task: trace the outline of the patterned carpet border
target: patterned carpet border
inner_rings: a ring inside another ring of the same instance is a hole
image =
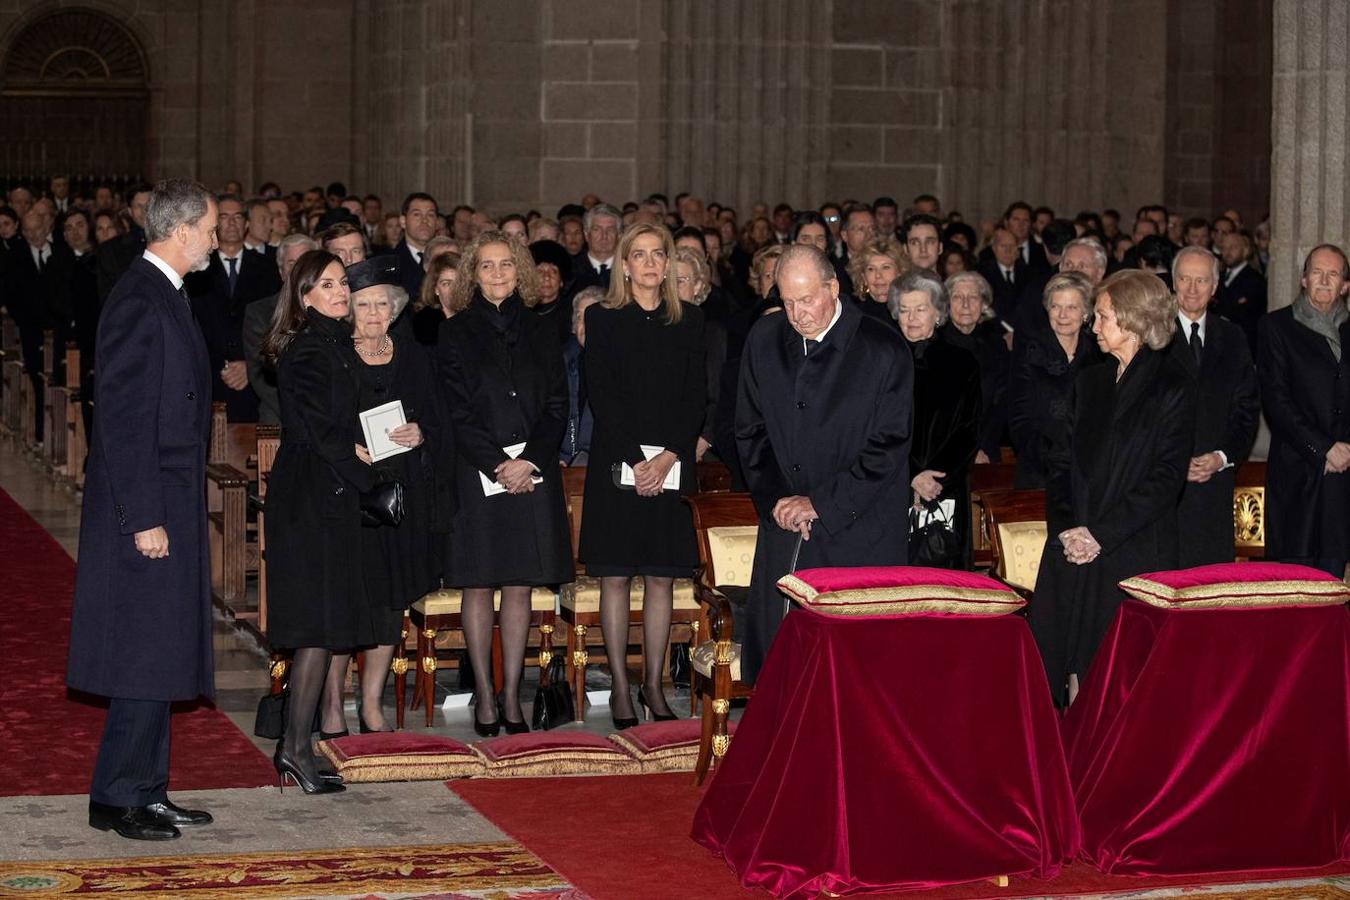
[[[0,897],[109,896],[153,900],[201,900],[366,895],[388,892],[402,896],[431,891],[443,897],[524,898],[583,898],[562,876],[516,842],[386,848],[345,848],[328,850],[169,857],[51,861],[0,862]]]

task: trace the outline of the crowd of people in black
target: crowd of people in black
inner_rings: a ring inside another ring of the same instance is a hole
[[[574,577],[559,466],[587,466],[580,559],[601,584],[601,613],[609,659],[624,659],[632,594],[641,599],[648,666],[636,700],[654,718],[673,716],[661,687],[675,583],[698,563],[690,515],[679,494],[694,491],[696,464],[719,459],[752,494],[795,483],[799,467],[754,415],[774,348],[755,337],[775,315],[803,339],[794,352],[809,358],[831,332],[866,337],[840,389],[865,394],[893,358],[904,361],[888,390],[908,391],[909,431],[888,437],[907,457],[871,480],[881,497],[898,483],[911,527],[944,520],[965,549],[923,562],[958,568],[970,566],[969,471],[1014,449],[1017,487],[1046,490],[1049,536],[1031,617],[1057,700],[1070,699],[1118,602],[1115,582],[1140,572],[1233,559],[1232,476],[1254,446],[1262,405],[1270,428],[1266,555],[1343,574],[1350,548],[1350,372],[1346,253],[1329,243],[1308,253],[1294,304],[1267,314],[1268,224],[1248,228],[1237,212],[1185,220],[1157,204],[1140,208],[1129,225],[1115,209],[1064,216],[1017,201],[996,221],[970,222],[925,194],[902,207],[890,198],[739,210],[683,193],[612,206],[591,194],[549,216],[535,210],[496,216],[413,192],[393,211],[338,184],[287,194],[267,183],[250,199],[233,183],[211,198],[215,241],[181,280],[209,357],[213,399],[225,402],[231,421],[280,423],[283,436],[268,490],[270,642],[293,651],[288,729],[276,762],[310,791],[340,790],[316,770],[307,745],[316,709],[324,735],[345,734],[340,686],[351,651],[365,648],[360,730],[387,729],[379,702],[405,607],[436,584],[462,589],[466,642],[477,680],[474,725],[481,735],[526,730],[519,694],[532,595]],[[80,345],[86,397],[99,398],[95,337],[103,298],[147,248],[148,184],[115,198],[70,196],[62,178],[38,191],[15,186],[0,211],[0,298],[20,328],[27,371],[37,374],[43,329]],[[802,504],[761,506],[761,527],[804,536],[828,515],[805,489]],[[362,500],[397,482],[406,500],[400,528],[362,528]],[[398,399],[405,423],[386,433],[396,453],[368,447],[360,414]],[[618,728],[638,721],[623,667],[615,667],[610,709]],[[493,620],[500,622],[505,691],[494,693],[490,661]],[[885,562],[908,558],[904,525],[886,536]],[[864,466],[866,454],[821,465]]]

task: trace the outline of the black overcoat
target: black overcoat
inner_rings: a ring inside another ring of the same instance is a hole
[[[998,463],[1008,426],[1007,391],[1011,373],[1011,354],[1005,336],[1009,333],[997,320],[986,320],[979,323],[970,334],[964,334],[949,320],[940,330],[941,337],[951,345],[965,350],[974,356],[979,365],[981,398],[977,449],[985,452],[991,461]]]
[[[905,565],[911,487],[909,461],[913,414],[914,364],[907,346],[893,331],[841,298],[842,315],[810,357],[804,356],[802,339],[782,313],[762,317],[751,329],[743,352],[736,413],[736,438],[745,477],[760,519],[742,656],[742,678],[753,681],[784,614],[784,598],[774,585],[789,569],[798,537],[773,523],[772,508],[781,497],[808,495],[818,515],[809,541],[803,541],[797,567]]]
[[[1245,335],[1241,328],[1215,315],[1206,316],[1203,352],[1198,367],[1187,335],[1178,330],[1170,351],[1196,380],[1196,414],[1192,457],[1220,450],[1232,465],[1215,473],[1204,483],[1186,483],[1177,511],[1180,537],[1179,566],[1183,568],[1234,561],[1233,496],[1237,467],[1248,459],[1259,425],[1260,395],[1256,372]]]
[[[205,270],[189,274],[184,283],[192,299],[193,309],[206,342],[212,366],[214,400],[226,402],[228,419],[232,422],[258,422],[260,400],[250,384],[239,390],[228,389],[219,374],[227,361],[247,361],[244,343],[245,310],[252,302],[277,294],[281,286],[279,274],[275,262],[256,252],[245,250],[240,253],[240,263],[234,293],[230,292],[226,267],[218,253],[213,253]]]
[[[1191,455],[1195,418],[1195,381],[1170,354],[1145,347],[1140,349],[1118,384],[1113,360],[1083,369],[1076,378],[1067,426],[1047,447],[1047,539],[1030,613],[1032,627],[1057,700],[1069,673],[1084,677],[1123,596],[1117,582],[1142,573],[1175,568],[1179,557],[1176,506],[1183,489]],[[1076,526],[1085,526],[1103,549],[1097,560],[1082,566],[1067,562],[1057,535]]]
[[[1046,440],[1064,427],[1072,398],[1074,380],[1082,368],[1104,362],[1093,333],[1085,327],[1080,331],[1074,357],[1068,359],[1048,323],[1044,329],[1033,332],[1018,331],[1007,398],[1009,431],[1015,451],[1014,488],[1021,490],[1045,488],[1046,478],[1044,457]]]
[[[296,333],[276,364],[282,435],[268,484],[266,515],[269,643],[278,648],[321,647],[338,650],[359,646],[368,635],[363,571],[359,492],[371,490],[380,479],[376,471],[356,457],[355,446],[360,441],[358,364],[348,322],[325,317],[311,308],[304,327]]]
[[[1337,362],[1326,339],[1295,320],[1290,306],[1262,317],[1258,361],[1265,415],[1271,431],[1265,491],[1266,557],[1273,560],[1301,558],[1338,559],[1350,556],[1350,473],[1324,474],[1327,450],[1337,441],[1350,441],[1350,322],[1340,328],[1342,358]]]
[[[531,314],[514,294],[497,308],[476,292],[468,308],[441,324],[436,364],[453,428],[456,451],[452,475],[458,499],[444,578],[450,586],[553,585],[572,581],[574,567],[558,458],[569,415],[569,389],[562,351],[552,324]],[[479,472],[491,478],[496,467],[509,458],[502,448],[524,442],[520,457],[536,465],[543,480],[529,493],[484,495]]]
[[[95,422],[86,473],[67,682],[74,689],[111,697],[164,701],[187,700],[213,693],[210,576],[204,482],[210,412],[210,374],[206,350],[185,298],[154,264],[142,258],[134,261],[107,298],[97,333],[98,376],[94,410]],[[169,535],[169,556],[153,561],[135,550],[134,534],[163,525]]]

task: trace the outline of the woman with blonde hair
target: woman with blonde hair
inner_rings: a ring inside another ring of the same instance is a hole
[[[1180,544],[1176,507],[1187,478],[1195,424],[1195,388],[1191,376],[1175,354],[1166,352],[1175,327],[1177,306],[1171,291],[1155,274],[1133,269],[1119,271],[1095,287],[1093,331],[1100,349],[1115,360],[1082,369],[1075,378],[1065,422],[1045,452],[1048,539],[1041,562],[1031,621],[1057,705],[1073,700],[1123,596],[1117,583],[1141,573],[1176,568]]]
[[[657,719],[674,718],[661,689],[672,614],[674,578],[689,577],[698,561],[691,515],[679,495],[696,491],[696,446],[705,414],[706,383],[702,310],[679,299],[673,239],[665,227],[639,223],[623,231],[616,252],[617,265],[605,300],[585,311],[586,383],[595,422],[585,488],[585,509],[580,538],[580,555],[590,576],[601,578],[601,625],[613,680],[610,705],[616,729],[636,725],[625,663],[629,628],[631,579],[643,577],[644,680],[637,696],[647,714]]]
[[[893,238],[883,236],[870,240],[858,253],[851,256],[848,272],[854,286],[855,296],[864,313],[884,322],[894,329],[899,327],[887,308],[890,286],[899,278],[909,272],[911,267],[903,247]]]
[[[569,394],[561,347],[554,332],[528,311],[538,300],[534,261],[524,244],[492,228],[481,232],[466,246],[448,305],[460,311],[442,325],[437,350],[438,368],[454,432],[455,456],[452,473],[458,500],[444,577],[445,585],[462,589],[462,619],[467,648],[476,679],[474,726],[480,736],[528,731],[518,699],[529,626],[532,587],[558,585],[572,580],[573,562],[558,457],[568,420]],[[503,695],[494,698],[492,660],[494,593],[499,592]]]

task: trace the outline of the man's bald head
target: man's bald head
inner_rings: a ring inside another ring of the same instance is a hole
[[[36,208],[32,208],[23,215],[21,225],[25,240],[33,247],[41,247],[49,238],[51,224],[47,216],[40,210]]]

